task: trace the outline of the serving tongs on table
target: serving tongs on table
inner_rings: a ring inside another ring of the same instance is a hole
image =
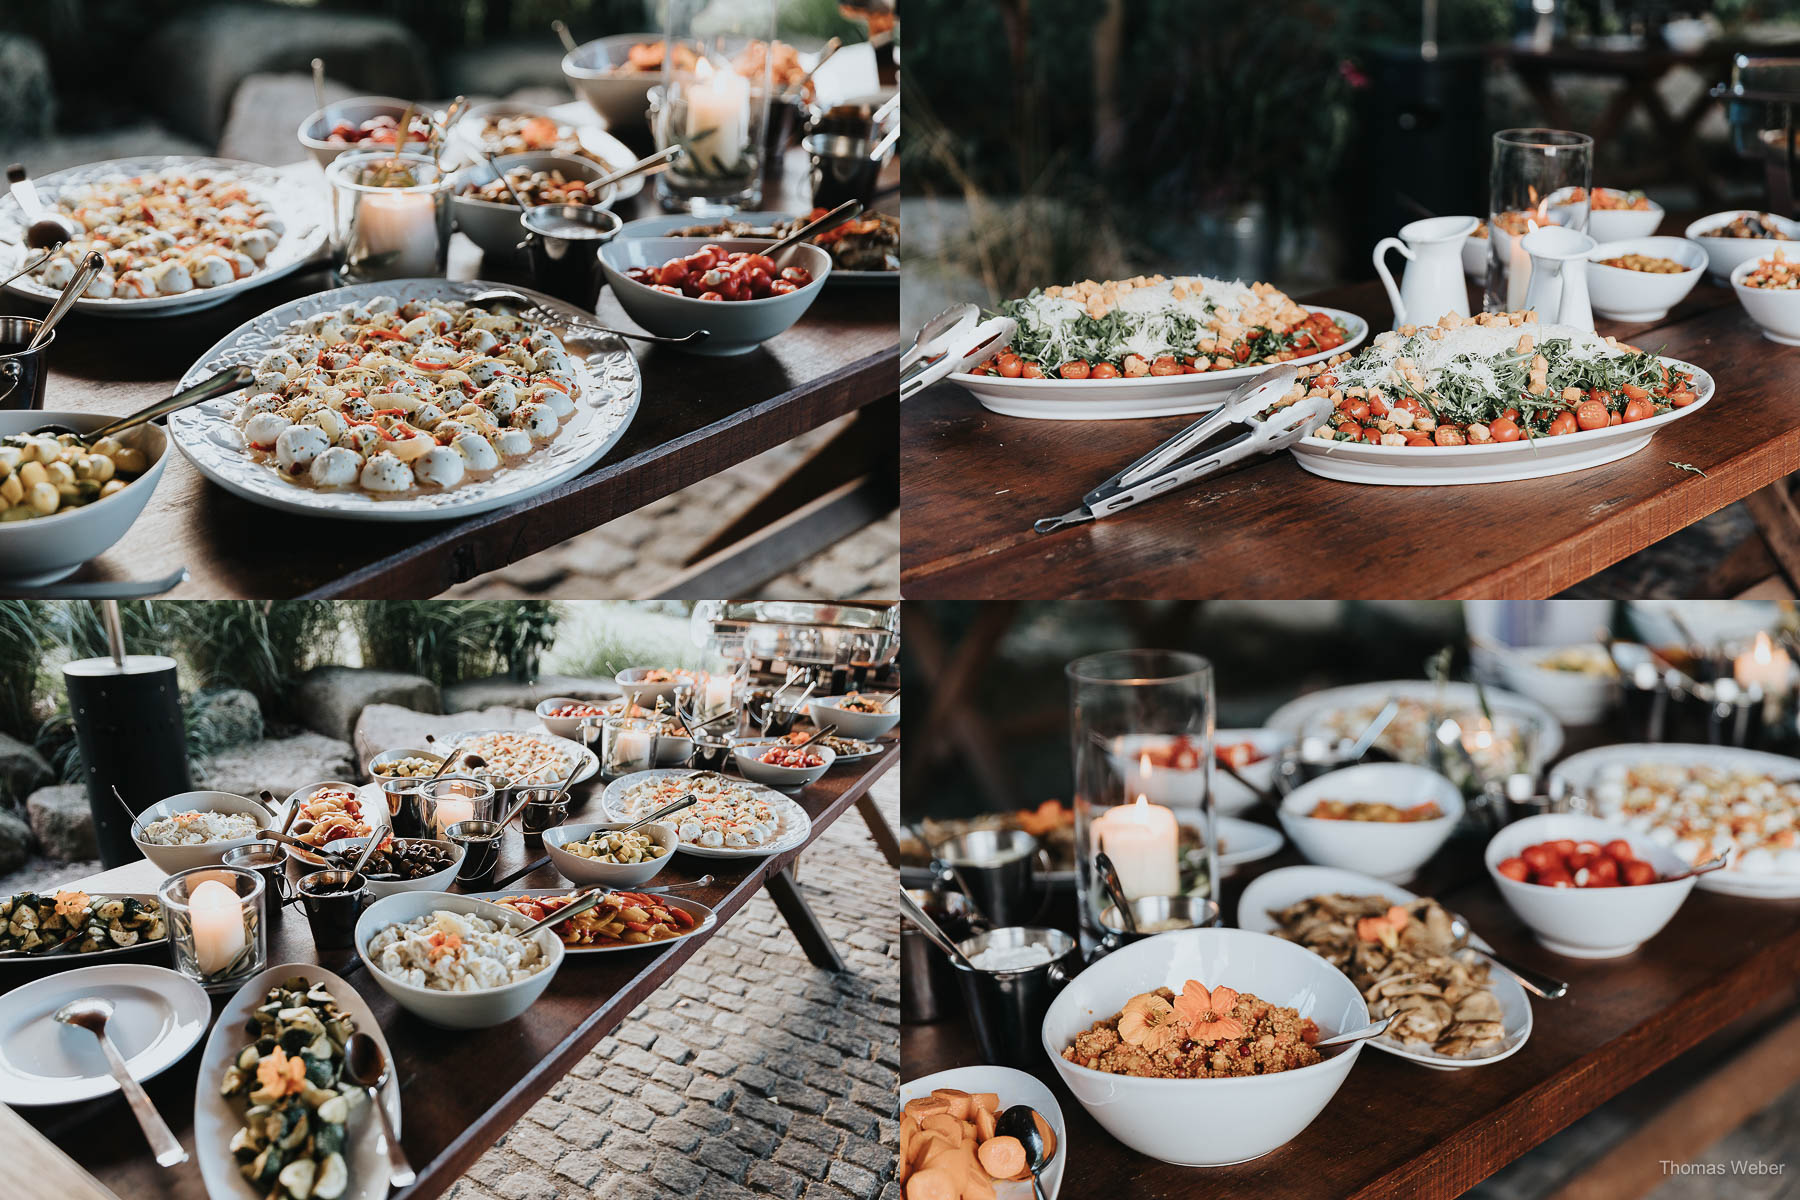
[[[1089,492],[1079,507],[1058,517],[1040,519],[1032,526],[1038,533],[1045,534],[1093,521],[1204,478],[1253,455],[1268,454],[1287,448],[1326,421],[1334,402],[1326,396],[1308,397],[1286,407],[1267,412],[1298,379],[1298,369],[1285,364],[1262,373],[1238,387],[1220,408],[1199,420]],[[1212,447],[1205,444],[1229,425],[1247,425],[1249,430]]]
[[[983,322],[976,304],[964,302],[950,307],[928,321],[920,328],[912,344],[903,352],[901,363],[900,398],[906,400],[949,375],[985,361],[1011,340],[1016,330],[1016,321],[1006,317],[995,317]]]

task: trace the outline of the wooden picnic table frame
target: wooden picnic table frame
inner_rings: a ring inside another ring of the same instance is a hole
[[[652,882],[659,885],[715,875],[713,886],[683,895],[715,908],[719,922],[712,931],[657,950],[567,959],[542,997],[521,1017],[491,1029],[445,1032],[400,1009],[360,967],[344,977],[368,1001],[389,1041],[401,1083],[403,1144],[418,1175],[418,1183],[398,1194],[416,1200],[441,1195],[605,1036],[728,924],[759,889],[766,889],[815,966],[840,971],[844,965],[793,880],[792,869],[806,845],[767,858],[715,859],[681,855]],[[198,1043],[180,1062],[144,1085],[190,1154],[190,1162],[168,1170],[158,1168],[118,1095],[75,1105],[19,1110],[20,1115],[115,1194],[134,1200],[207,1200],[193,1152],[192,1106],[200,1048]],[[808,845],[860,801],[899,760],[899,741],[890,736],[877,758],[835,769],[795,797],[813,821]],[[291,909],[270,927],[268,963],[316,962],[341,974],[356,958],[354,951],[315,952],[305,916]],[[145,859],[78,882],[89,890],[153,891],[164,875]],[[541,840],[527,846],[516,827],[508,830],[497,879],[542,856]],[[570,821],[598,819],[602,781],[577,786]],[[506,886],[521,889],[571,886],[548,865]],[[0,992],[25,979],[0,975]],[[215,1013],[230,997],[214,996]]]

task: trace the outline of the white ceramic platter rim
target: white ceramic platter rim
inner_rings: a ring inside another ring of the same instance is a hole
[[[1067,1159],[1068,1136],[1064,1116],[1053,1092],[1037,1078],[1016,1069],[999,1066],[970,1066],[950,1069],[904,1082],[900,1087],[899,1104],[930,1094],[933,1089],[946,1088],[973,1093],[992,1092],[998,1095],[1002,1111],[1013,1104],[1030,1103],[1050,1125],[1058,1143],[1058,1151],[1039,1179],[1046,1200],[1057,1200]],[[1033,1200],[1031,1182],[1006,1181],[996,1185],[997,1200]]]
[[[111,159],[54,172],[34,181],[46,202],[66,188],[171,170],[228,172],[240,176],[287,227],[263,264],[249,276],[212,288],[196,288],[178,295],[141,298],[82,298],[75,303],[76,311],[119,317],[155,317],[202,309],[223,303],[250,289],[292,273],[311,259],[325,243],[329,214],[325,196],[315,182],[254,163],[205,156],[175,155]],[[9,275],[29,260],[22,242],[25,219],[15,197],[0,193],[0,269]],[[54,302],[61,292],[26,275],[8,285],[8,290],[46,304]]]
[[[141,941],[129,946],[115,947],[84,953],[75,952],[72,948],[76,938],[56,949],[29,955],[18,951],[0,951],[0,967],[14,963],[30,963],[53,962],[64,965],[82,965],[118,957],[142,950],[146,947],[165,945],[167,941],[165,916],[165,938],[152,941]],[[90,898],[94,903],[114,899],[134,899],[140,902],[161,902],[154,893],[138,892],[88,892]],[[36,893],[41,896],[54,896],[57,891],[84,890],[68,887]]]
[[[546,742],[570,757],[576,763],[572,777],[565,780],[553,780],[546,774],[540,774],[525,781],[523,787],[557,785],[565,790],[590,778],[599,770],[599,760],[592,750],[571,739],[561,737],[541,729],[486,729],[462,730],[439,741],[448,747],[456,747],[471,739],[486,735],[513,734]],[[465,770],[459,770],[451,773],[470,773]]]
[[[1417,895],[1400,886],[1344,869],[1316,866],[1296,866],[1269,871],[1247,885],[1240,897],[1236,916],[1239,929],[1274,935],[1277,926],[1266,910],[1292,903],[1310,896],[1325,894],[1380,894],[1401,905],[1417,899]],[[1385,1052],[1432,1068],[1453,1070],[1490,1065],[1513,1055],[1528,1041],[1535,1021],[1530,1000],[1521,985],[1510,975],[1489,962],[1489,987],[1504,1010],[1523,1013],[1523,1021],[1510,1020],[1502,1050],[1492,1055],[1472,1058],[1457,1058],[1407,1048],[1384,1038],[1372,1039],[1369,1044]],[[1491,946],[1471,930],[1470,945],[1485,949]],[[1270,902],[1262,898],[1270,891],[1283,897]]]
[[[361,995],[338,975],[316,964],[292,963],[270,967],[243,985],[227,1002],[208,1037],[201,1056],[195,1094],[194,1121],[195,1152],[207,1193],[215,1200],[261,1200],[262,1193],[252,1189],[240,1173],[229,1147],[230,1137],[244,1124],[235,1102],[218,1094],[223,1074],[249,1039],[245,1027],[250,1015],[271,987],[299,976],[311,986],[323,983],[358,1030],[374,1038],[389,1064],[395,1062],[375,1015]],[[380,1124],[364,1104],[351,1113],[352,1132],[344,1154],[351,1173],[344,1200],[382,1200],[388,1193],[385,1152],[380,1149]],[[382,1090],[383,1101],[397,1134],[401,1131],[401,1101],[396,1074],[391,1073]]]
[[[712,930],[718,923],[716,911],[703,903],[668,894],[652,892],[646,893],[689,913],[697,919],[693,928],[676,936],[646,943],[629,945],[576,947],[564,943],[566,955],[579,956],[663,949]],[[494,903],[501,897],[526,896],[534,898],[583,894],[594,888],[580,887],[496,890],[467,894],[472,898]],[[640,890],[628,887],[602,888],[606,891],[629,892]]]
[[[1439,685],[1427,680],[1378,681],[1330,688],[1303,694],[1279,707],[1264,723],[1267,728],[1280,729],[1297,738],[1302,736],[1321,713],[1367,704],[1371,699],[1378,704],[1391,697],[1421,701],[1429,704],[1438,693]],[[1483,689],[1494,712],[1533,720],[1541,729],[1533,748],[1534,766],[1540,770],[1555,759],[1561,749],[1564,737],[1561,723],[1541,704],[1515,693],[1492,687]],[[1477,691],[1472,684],[1453,682],[1442,685],[1445,705],[1456,710],[1478,709]]]
[[[675,851],[701,857],[725,859],[769,857],[803,845],[811,833],[811,822],[806,810],[791,798],[766,785],[738,778],[729,780],[732,784],[757,794],[779,813],[784,830],[776,840],[765,845],[745,848],[703,847],[679,841]],[[691,769],[668,768],[638,772],[619,777],[608,784],[601,797],[602,810],[606,820],[616,822],[636,819],[618,806],[625,790],[640,783],[667,777],[687,777],[700,773]]]
[[[687,214],[666,214],[641,218],[624,223],[618,235],[621,239],[667,237],[670,231],[710,222]],[[845,270],[834,265],[826,283],[827,288],[833,282],[865,285],[898,284],[902,271]],[[756,226],[771,225],[799,218],[802,214],[775,212],[734,213],[729,219],[748,223]]]
[[[143,1082],[180,1061],[205,1034],[212,1010],[206,994],[197,983],[168,968],[141,964],[112,963],[62,972],[24,984],[0,997],[0,1030],[13,1023],[12,1011],[28,1004],[35,1015],[30,1020],[46,1019],[63,1004],[106,987],[132,989],[156,995],[167,1007],[164,1027],[152,1045],[127,1057],[133,1078]],[[119,1090],[94,1044],[95,1073],[75,1080],[55,1080],[15,1072],[0,1054],[0,1102],[19,1107],[71,1103],[109,1095]],[[49,993],[53,999],[37,1015],[39,995]]]
[[[286,481],[273,466],[255,461],[240,448],[241,437],[230,421],[243,396],[230,394],[169,416],[170,439],[204,476],[236,496],[286,512],[377,522],[435,521],[473,515],[527,500],[589,468],[616,445],[638,410],[642,388],[639,366],[625,342],[615,337],[591,338],[583,333],[572,342],[593,344],[593,350],[573,352],[582,392],[575,414],[554,440],[516,464],[502,466],[491,478],[406,498],[378,499],[360,489],[317,489]],[[283,304],[241,325],[205,352],[184,374],[177,387],[186,388],[233,364],[255,365],[297,320],[378,296],[463,301],[496,284],[415,278],[356,285],[309,295]],[[533,300],[536,307],[521,314],[563,336],[569,322],[592,318],[564,302],[527,288],[512,288]]]
[[[1284,835],[1279,831],[1259,823],[1236,817],[1221,814],[1216,816],[1218,834],[1221,845],[1219,860],[1222,869],[1262,860],[1279,852],[1285,843]]]

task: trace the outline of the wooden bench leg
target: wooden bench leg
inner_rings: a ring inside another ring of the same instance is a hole
[[[799,942],[809,961],[817,967],[834,972],[843,972],[846,966],[817,917],[805,900],[793,878],[789,867],[765,878],[764,887]]]
[[[1789,493],[1786,479],[1766,486],[1746,497],[1744,502],[1764,540],[1790,586],[1800,587],[1800,512]]]
[[[872,838],[890,866],[897,868],[900,864],[900,851],[897,836],[871,796],[866,793],[856,801],[856,806],[865,821]]]

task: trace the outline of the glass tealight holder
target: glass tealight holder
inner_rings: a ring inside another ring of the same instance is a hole
[[[495,789],[488,781],[469,775],[446,775],[427,783],[418,793],[421,822],[431,838],[442,839],[449,826],[468,820],[494,820],[499,814]]]
[[[670,169],[656,176],[657,195],[665,210],[712,216],[760,206],[770,91],[770,56],[766,51],[775,38],[777,0],[735,0],[725,5],[712,0],[669,0],[661,82],[648,95],[652,136],[658,150],[678,145],[683,150]]]
[[[598,727],[601,747],[598,755],[602,774],[608,779],[649,769],[653,766],[657,722],[649,719],[621,716],[585,719],[580,730],[584,746],[590,742],[592,729]]]
[[[266,891],[263,876],[253,869],[210,865],[190,869],[167,877],[157,890],[165,913],[175,969],[210,991],[232,990],[267,966]]]
[[[388,807],[392,827],[397,837],[425,837],[425,830],[420,821],[417,794],[426,782],[422,777],[388,777],[380,780],[380,788]]]
[[[1522,245],[1523,237],[1535,228],[1559,224],[1580,233],[1587,232],[1594,139],[1585,134],[1552,129],[1526,128],[1499,131],[1493,135],[1490,166],[1489,257],[1483,306],[1486,312],[1523,311],[1532,269],[1530,257]],[[1571,203],[1578,188],[1582,199]]]
[[[423,154],[378,151],[342,153],[325,171],[332,188],[333,212],[331,245],[338,276],[346,283],[445,276],[451,225],[451,178],[432,157]]]

